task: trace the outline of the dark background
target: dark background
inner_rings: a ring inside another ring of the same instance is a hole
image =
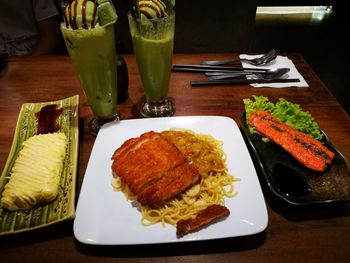
[[[348,21],[346,21],[348,9],[346,5],[347,1],[337,0],[176,0],[176,27],[174,53],[263,53],[273,48],[279,53],[300,53],[348,113],[350,115],[350,68],[347,63],[350,59],[350,53],[347,40],[349,33]],[[256,15],[256,6],[290,6],[333,6],[333,12],[323,20],[318,22],[305,16],[299,17],[284,15],[276,15],[270,16]],[[125,54],[132,53],[132,47],[127,18],[128,7],[127,0],[112,0],[115,4],[118,15],[118,21],[116,27],[117,48],[119,54]]]

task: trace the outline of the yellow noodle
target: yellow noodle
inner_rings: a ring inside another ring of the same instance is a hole
[[[234,189],[234,182],[239,180],[229,174],[226,165],[226,155],[222,148],[222,143],[209,135],[201,134],[197,134],[188,130],[168,130],[161,133],[166,136],[168,140],[175,144],[184,155],[188,161],[197,167],[202,177],[198,194],[193,187],[185,193],[174,199],[157,209],[151,209],[146,206],[141,206],[141,215],[142,213],[141,225],[148,226],[156,223],[160,223],[164,226],[167,224],[175,225],[179,220],[192,218],[200,211],[213,204],[225,205],[225,197],[229,198],[234,197],[237,193]],[[112,185],[116,191],[122,191],[128,200],[136,200],[136,197],[131,193],[126,185],[125,186],[118,177],[113,179]]]

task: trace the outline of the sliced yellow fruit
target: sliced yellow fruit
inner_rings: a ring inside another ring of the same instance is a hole
[[[55,133],[51,134],[42,134],[31,137],[23,143],[23,147],[20,151],[11,171],[11,176],[9,182],[5,185],[1,200],[1,206],[11,211],[18,210],[29,209],[37,205],[50,202],[57,198],[60,178],[66,153],[67,140],[64,133]]]

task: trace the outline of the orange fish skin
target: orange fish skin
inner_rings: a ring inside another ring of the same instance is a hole
[[[299,131],[292,127],[282,122],[271,114],[270,112],[262,111],[258,110],[251,114],[248,119],[249,123],[260,133],[267,137],[290,153],[294,158],[307,167],[318,172],[323,172],[333,161],[335,154],[327,148],[320,142],[309,135]]]

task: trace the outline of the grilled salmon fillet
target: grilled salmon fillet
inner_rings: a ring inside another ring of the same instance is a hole
[[[311,136],[299,131],[288,125],[282,122],[271,114],[270,112],[262,111],[258,110],[251,114],[248,119],[249,123],[259,132],[273,141],[282,147],[294,157],[294,158],[307,167],[316,171],[323,172],[331,163],[335,156],[333,152],[328,149],[317,140]]]
[[[143,134],[139,137],[130,139],[123,143],[114,153],[112,157],[113,162],[112,167],[113,172],[127,185],[132,193],[136,196],[140,203],[153,207],[157,207],[181,193],[200,181],[201,178],[196,168],[193,167],[187,163],[185,158],[178,148],[172,143],[167,140],[162,134],[151,131]]]
[[[201,228],[219,219],[226,217],[230,214],[230,212],[225,206],[219,205],[213,205],[209,206],[205,209],[199,212],[194,219],[180,220],[177,224],[177,229],[176,234],[178,238],[183,236],[188,233],[199,230]]]

